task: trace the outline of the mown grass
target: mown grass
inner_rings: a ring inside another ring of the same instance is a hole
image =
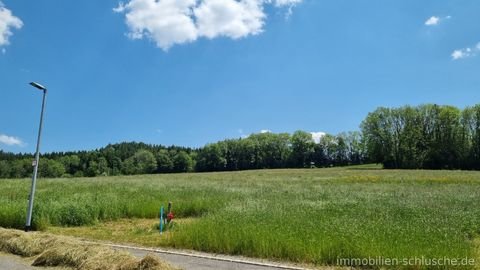
[[[116,250],[108,247],[80,242],[72,238],[63,237],[42,233],[27,233],[16,230],[0,229],[0,251],[17,255],[33,258],[32,266],[51,266],[55,267],[60,266],[80,270],[94,270],[107,269],[130,270],[176,270],[176,269],[153,255],[147,255],[142,260],[137,259],[128,252]]]
[[[322,264],[335,264],[338,257],[355,258],[373,257],[400,258],[424,257],[429,258],[475,258],[479,263],[478,251],[475,247],[475,238],[480,235],[480,172],[440,171],[400,171],[372,169],[368,168],[357,169],[274,170],[221,173],[158,175],[80,179],[39,179],[34,223],[39,229],[51,226],[70,226],[89,225],[121,218],[157,218],[159,206],[173,200],[176,216],[180,218],[196,217],[190,222],[177,227],[170,236],[158,241],[158,245],[212,252],[287,260],[295,262]],[[1,180],[0,185],[0,226],[23,228],[29,180]],[[417,266],[403,268],[420,269],[452,269],[452,266]],[[472,265],[456,268],[473,269]]]
[[[197,218],[188,218],[176,219],[169,225],[169,229],[160,234],[158,227],[159,223],[158,219],[151,219],[131,218],[129,219],[121,219],[113,221],[107,221],[93,225],[82,226],[78,227],[67,227],[51,226],[46,229],[47,232],[55,234],[72,236],[90,241],[91,240],[95,241],[98,240],[102,241],[147,247],[153,247],[166,246],[170,238],[179,230],[185,226],[189,226]]]

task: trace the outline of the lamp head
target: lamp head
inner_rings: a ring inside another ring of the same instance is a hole
[[[47,88],[40,84],[35,82],[31,82],[30,85],[36,88],[45,92],[47,91]]]

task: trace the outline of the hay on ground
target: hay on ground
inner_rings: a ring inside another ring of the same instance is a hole
[[[177,269],[167,263],[152,255],[148,255],[144,258],[140,260],[126,252],[99,245],[83,243],[73,238],[64,237],[43,233],[35,232],[27,233],[16,230],[9,230],[0,228],[0,251],[26,257],[34,257],[33,266],[65,266],[74,268],[80,270],[169,270]]]

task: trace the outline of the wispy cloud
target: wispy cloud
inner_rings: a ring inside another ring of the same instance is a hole
[[[0,134],[0,143],[3,144],[10,146],[25,146],[25,144],[20,138],[6,135],[4,134]]]
[[[443,21],[446,20],[451,19],[451,16],[440,17],[436,16],[432,16],[426,20],[425,23],[426,26],[434,26],[439,24]]]
[[[247,138],[251,135],[260,133],[261,134],[272,133],[272,131],[268,129],[263,129],[258,132],[250,133],[246,134],[243,129],[241,129],[241,128],[236,131],[239,133],[241,138]]]
[[[451,56],[453,60],[458,60],[470,57],[473,57],[479,54],[480,52],[480,41],[477,45],[470,47],[463,48],[461,49],[457,49],[452,52]]]
[[[242,139],[247,138],[248,138],[249,135],[245,134],[243,129],[241,128],[237,130],[237,131]]]
[[[9,39],[12,34],[12,29],[19,29],[23,26],[23,22],[17,17],[12,14],[11,10],[7,9],[1,1],[0,2],[0,47],[5,46],[9,44]],[[3,53],[7,52],[2,49],[2,53]]]
[[[174,45],[193,42],[200,38],[206,38],[211,39],[219,37],[227,37],[233,39],[238,39],[253,35],[260,34],[263,30],[267,16],[264,11],[264,6],[271,5],[277,8],[287,7],[291,15],[291,8],[303,1],[301,0],[130,0],[126,4],[120,3],[118,7],[114,8],[114,12],[126,14],[126,23],[129,29],[128,36],[132,39],[148,38],[154,41],[158,47],[166,51]]]

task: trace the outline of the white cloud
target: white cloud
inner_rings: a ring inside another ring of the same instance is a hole
[[[447,20],[453,18],[449,15],[444,17],[433,16],[428,19],[425,21],[425,25],[430,26],[434,26],[440,24],[442,21]]]
[[[279,7],[286,6],[293,6],[301,3],[303,1],[301,0],[275,0],[275,6]],[[270,0],[269,2],[271,2]]]
[[[272,131],[267,129],[264,129],[260,131],[261,134],[268,133],[272,133]]]
[[[198,35],[206,37],[210,39],[221,36],[225,36],[234,39],[241,38],[250,35],[255,35],[261,33],[264,23],[265,14],[263,12],[263,5],[258,1],[245,1],[223,0],[203,0],[198,7],[194,8],[194,15],[196,19],[197,29]]]
[[[453,60],[457,60],[463,58],[467,57],[466,56],[466,55],[463,50],[456,50],[451,54],[451,58],[452,56]]]
[[[290,12],[292,7],[302,2],[304,0],[130,0],[127,4],[120,3],[114,11],[120,13],[126,13],[126,23],[129,29],[128,36],[133,39],[149,38],[155,42],[158,47],[167,50],[174,45],[192,42],[202,37],[211,39],[219,37],[227,37],[233,39],[237,39],[261,33],[267,16],[264,11],[265,5],[272,5],[278,8],[285,7],[289,8]]]
[[[0,143],[11,146],[22,146],[26,145],[22,142],[22,140],[16,137],[9,136],[2,134],[0,134]]]
[[[192,8],[195,4],[196,0],[131,0],[128,4],[119,6],[115,11],[118,12],[126,12],[126,22],[130,30],[128,36],[133,39],[139,39],[147,37],[155,41],[157,46],[166,50],[176,43],[185,43],[193,41],[197,39],[198,35],[196,27],[192,18]]]
[[[313,139],[315,143],[320,143],[321,138],[327,134],[324,132],[311,132],[312,138]]]
[[[19,29],[23,26],[23,22],[17,17],[15,17],[9,9],[5,8],[5,7],[1,1],[0,2],[0,46],[4,46],[9,44],[9,38],[13,33],[12,34],[12,29]]]
[[[425,25],[431,26],[432,25],[437,25],[439,23],[440,19],[439,17],[433,16],[429,18],[425,23]]]
[[[463,48],[461,49],[457,49],[452,52],[451,56],[453,60],[457,60],[461,59],[476,56],[479,52],[480,54],[480,42],[475,45],[476,46]]]

